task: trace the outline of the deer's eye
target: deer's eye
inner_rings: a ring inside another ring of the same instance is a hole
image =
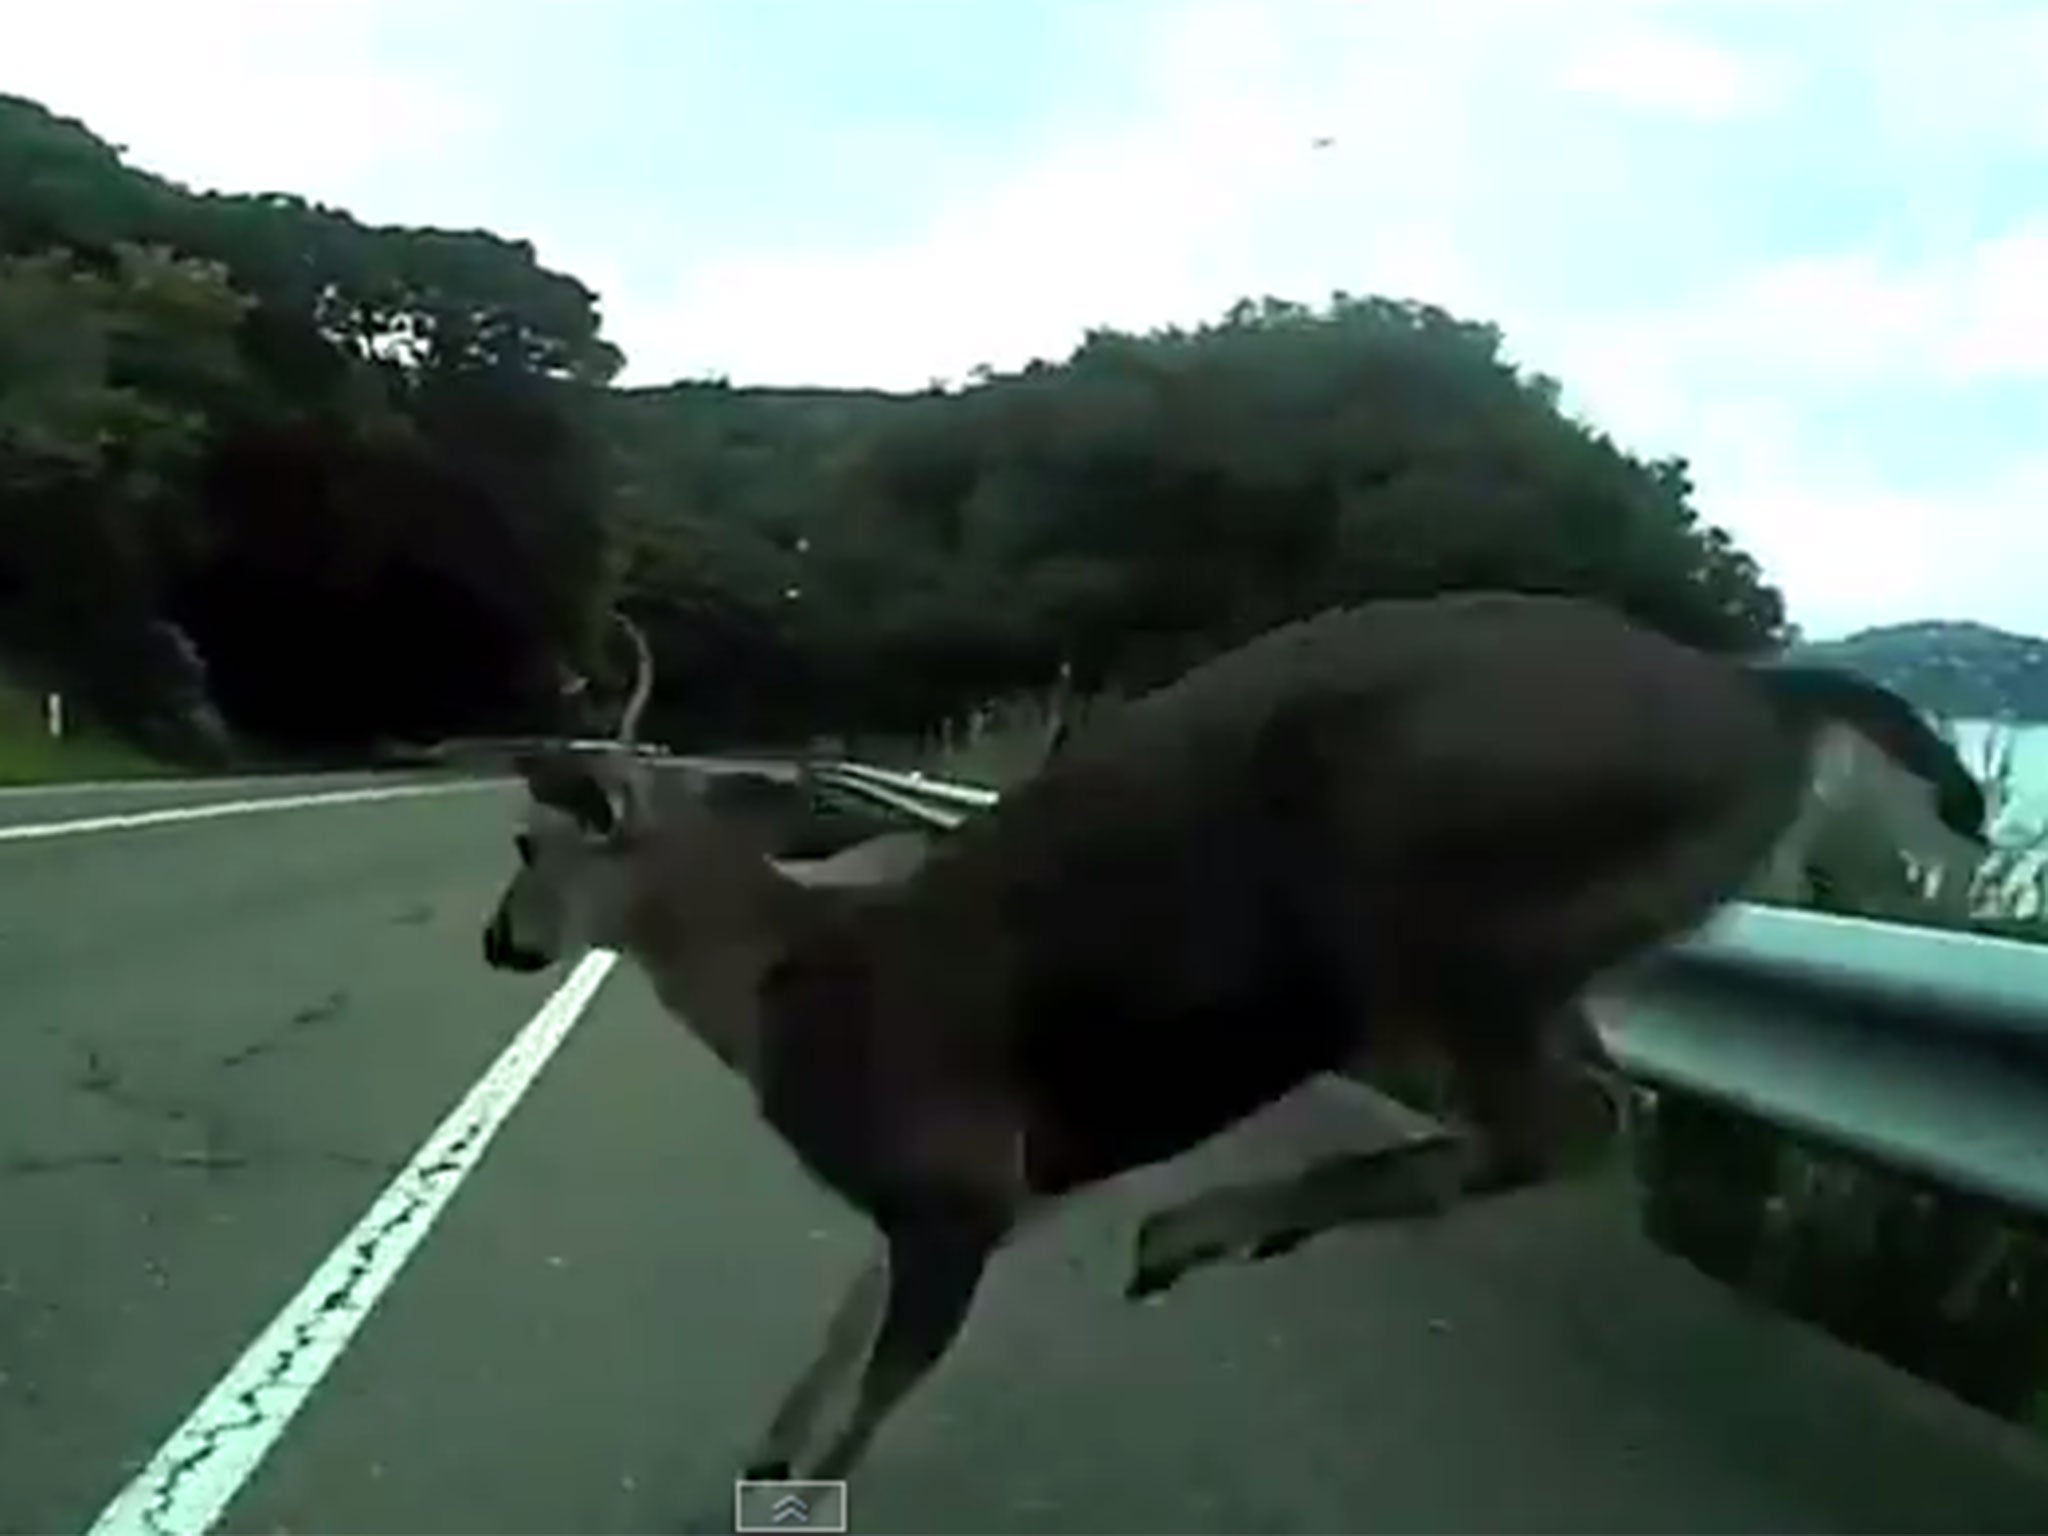
[[[534,857],[534,843],[530,835],[523,833],[515,835],[515,848],[520,862],[525,865],[531,865]]]

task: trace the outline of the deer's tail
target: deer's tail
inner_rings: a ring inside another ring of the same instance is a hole
[[[1983,788],[1968,770],[1951,744],[1904,698],[1882,685],[1844,669],[1776,662],[1751,664],[1750,670],[1780,713],[1794,727],[1808,734],[1829,723],[1855,730],[1891,762],[1931,787],[1934,812],[1947,829],[1980,848],[1987,846],[1987,806]]]

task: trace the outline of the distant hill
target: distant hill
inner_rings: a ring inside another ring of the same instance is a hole
[[[1972,622],[1924,621],[1868,628],[1838,640],[1797,646],[1793,654],[1799,659],[1851,667],[1895,690],[1926,711],[1952,719],[2000,719],[2048,723],[2048,641]]]

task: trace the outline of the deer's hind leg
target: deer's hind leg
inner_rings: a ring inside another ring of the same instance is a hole
[[[1258,1261],[1291,1251],[1316,1236],[1345,1225],[1428,1218],[1461,1201],[1501,1194],[1555,1178],[1578,1161],[1588,1140],[1606,1144],[1619,1120],[1591,1075],[1599,1063],[1597,1035],[1577,1002],[1534,1014],[1478,1016],[1446,1038],[1459,1123],[1375,1150],[1320,1159],[1287,1176],[1210,1190],[1149,1215],[1140,1226],[1127,1298],[1154,1298],[1196,1268],[1227,1260]]]
[[[1285,1177],[1211,1189],[1149,1214],[1140,1225],[1127,1299],[1155,1298],[1197,1268],[1232,1260],[1252,1262],[1286,1253],[1318,1233],[1354,1223],[1429,1217],[1446,1208],[1464,1181],[1460,1166],[1467,1152],[1460,1133],[1443,1128],[1391,1146],[1321,1159]]]

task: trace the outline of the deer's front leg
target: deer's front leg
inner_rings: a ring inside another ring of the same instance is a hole
[[[747,1480],[769,1481],[787,1479],[791,1467],[811,1438],[811,1428],[827,1398],[849,1381],[867,1354],[881,1320],[890,1285],[886,1250],[866,1264],[847,1290],[829,1322],[821,1350],[785,1396],[754,1454],[749,1457],[742,1475]]]
[[[886,1250],[857,1277],[832,1318],[820,1353],[786,1396],[742,1475],[748,1480],[833,1479],[845,1477],[883,1421],[944,1354],[964,1322],[982,1274],[1003,1233],[1002,1224],[947,1216],[910,1220],[888,1234]],[[838,1427],[826,1436],[827,1405],[833,1406]]]
[[[1001,1223],[947,1218],[914,1222],[890,1232],[887,1262],[887,1298],[849,1416],[807,1475],[824,1480],[847,1477],[886,1418],[942,1358],[965,1322],[981,1277],[1005,1230]]]

